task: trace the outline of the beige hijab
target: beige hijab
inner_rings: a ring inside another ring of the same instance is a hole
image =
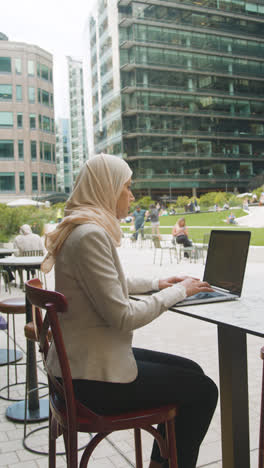
[[[91,223],[96,224],[104,228],[112,238],[116,245],[120,245],[121,237],[121,231],[119,222],[116,216],[116,205],[124,185],[133,173],[126,162],[116,156],[101,154],[89,159],[81,170],[77,179],[72,193],[66,204],[65,213],[65,217],[55,230],[46,235],[45,245],[48,252],[41,266],[42,271],[46,273],[50,271],[55,262],[56,256],[60,250],[64,242],[76,226],[87,223]]]

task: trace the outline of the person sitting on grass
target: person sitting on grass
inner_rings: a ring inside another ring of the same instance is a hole
[[[236,224],[236,219],[235,215],[231,212],[227,219],[227,223],[230,224]]]

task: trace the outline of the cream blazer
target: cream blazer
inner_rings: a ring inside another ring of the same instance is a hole
[[[104,229],[94,224],[85,224],[76,227],[64,243],[56,259],[55,270],[55,289],[66,296],[68,303],[68,309],[67,313],[60,315],[60,323],[73,378],[122,383],[132,382],[137,376],[137,366],[132,350],[133,330],[142,327],[158,317],[171,306],[186,297],[185,286],[178,284],[148,296],[141,301],[134,301],[129,299],[129,293],[143,293],[153,289],[153,279],[126,279],[119,258],[116,248],[111,239]],[[51,345],[48,357],[47,363],[55,376],[61,377],[55,346]]]

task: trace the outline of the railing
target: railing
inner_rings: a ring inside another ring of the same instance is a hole
[[[212,174],[201,174],[197,173],[189,174],[176,174],[172,173],[164,174],[155,173],[150,175],[146,174],[138,174],[135,170],[133,173],[133,178],[135,182],[142,181],[147,181],[151,179],[152,181],[156,180],[165,179],[171,180],[176,179],[197,179],[202,180],[221,179],[228,180],[241,179],[245,178],[246,179],[253,176],[253,174],[239,174],[241,173],[235,174],[219,173],[215,174],[211,173]]]
[[[129,20],[130,24],[134,22],[150,22],[162,24],[173,24],[175,27],[175,19],[165,19],[152,17],[148,16],[148,17],[143,16],[133,15],[123,13],[119,13],[119,24],[124,20]],[[206,25],[206,29],[213,31],[217,31],[220,29],[233,35],[242,35],[249,38],[260,36],[259,32],[255,33],[254,37],[254,33],[247,33],[246,29],[237,27],[239,25],[234,26],[222,23],[218,25],[218,28],[215,26]],[[201,25],[191,23],[184,23],[184,22],[180,25],[193,28],[197,30],[205,29],[205,26],[201,24]]]
[[[252,159],[257,158],[264,159],[264,154],[242,154],[230,153],[226,154],[222,153],[199,153],[179,152],[173,151],[175,152],[169,152],[163,151],[159,152],[145,151],[141,151],[136,155],[128,155],[128,159],[140,158],[146,156],[151,158],[156,157],[161,158],[166,156],[176,158],[187,159],[191,158],[193,159],[197,158],[197,159],[201,158],[224,159],[232,158],[239,159]]]
[[[253,118],[263,120],[263,113],[264,112],[260,113],[260,117],[257,117],[255,113],[254,115],[250,112],[241,113],[232,111],[226,111],[214,109],[212,103],[212,108],[208,110],[202,109],[191,109],[187,107],[181,108],[183,107],[161,106],[150,106],[138,105],[134,106],[124,105],[123,112],[134,111],[132,112],[142,111],[171,113],[177,114],[181,113],[186,114],[198,114],[220,116],[225,116],[245,118],[245,119],[249,118]]]
[[[206,88],[204,89],[193,86],[191,89],[186,87],[174,86],[164,85],[160,84],[142,83],[138,83],[132,84],[125,84],[121,90],[124,93],[127,89],[131,88],[135,89],[136,88],[142,89],[150,91],[154,89],[167,91],[176,93],[179,92],[183,92],[187,94],[193,95],[194,93],[199,94],[208,94],[209,96],[212,94],[225,96],[231,99],[235,99],[237,97],[246,98],[244,97],[249,97],[253,99],[257,99],[263,101],[264,98],[259,95],[255,95],[247,93],[234,91],[234,92],[219,90],[211,88]]]
[[[195,51],[200,54],[203,49],[207,52],[212,52],[220,54],[224,54],[229,57],[238,55],[243,57],[247,56],[259,58],[263,58],[264,49],[262,48],[253,47],[251,48],[247,46],[246,48],[233,46],[231,50],[229,50],[224,46],[217,47],[211,46],[210,42],[202,41],[198,41],[194,44],[191,44],[187,46],[185,44],[177,43],[170,41],[155,40],[151,38],[142,39],[139,37],[134,37],[132,38],[120,39],[119,44],[121,48],[131,42],[131,47],[138,44],[158,45],[173,47],[173,50],[182,49],[187,50],[191,50]],[[124,47],[125,49],[128,47]]]
[[[133,128],[135,129],[125,130],[123,132],[124,135],[140,133],[138,134],[156,134],[177,136],[192,135],[196,136],[213,137],[227,137],[231,138],[231,137],[248,139],[257,138],[264,139],[264,132],[260,135],[256,135],[251,133],[247,133],[235,131],[231,132],[225,132],[211,131],[213,132],[205,131],[192,130],[176,129],[171,130],[169,129],[161,129]]]

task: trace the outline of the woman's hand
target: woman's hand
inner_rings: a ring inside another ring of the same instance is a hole
[[[181,282],[185,280],[190,279],[198,281],[200,281],[196,278],[195,278],[183,275],[184,276],[175,276],[165,279],[163,279],[159,280],[159,289],[161,290],[172,286],[177,283]]]
[[[191,278],[186,278],[188,279],[183,280],[181,284],[185,286],[187,296],[191,296],[196,294],[200,292],[212,292],[213,290],[211,286],[206,282],[201,281],[197,279]]]

